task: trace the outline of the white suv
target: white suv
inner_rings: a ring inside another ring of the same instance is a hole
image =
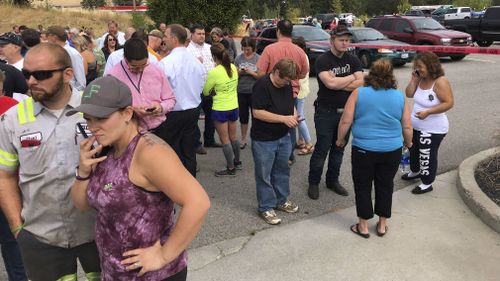
[[[469,7],[453,7],[448,10],[444,16],[445,21],[446,20],[457,19],[469,19],[471,16],[472,9]]]

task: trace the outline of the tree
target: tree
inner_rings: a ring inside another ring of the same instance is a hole
[[[9,0],[5,1],[1,1],[7,4],[9,4],[17,6],[30,7],[31,5],[32,0]]]
[[[342,3],[343,10],[346,12],[350,12],[354,14],[355,15],[362,15],[366,14],[366,11],[364,7],[363,2],[362,0],[343,0]]]
[[[105,4],[105,0],[82,0],[80,3],[81,6],[85,9],[94,9],[98,7],[104,6]]]
[[[476,10],[481,10],[485,7],[487,7],[491,6],[492,2],[492,0],[454,0],[453,3],[454,6],[457,7],[463,6],[470,7]]]
[[[408,11],[410,10],[412,5],[410,4],[409,0],[401,0],[397,7],[397,11],[401,14],[403,14]]]
[[[336,12],[334,13],[338,14],[342,12],[342,1],[340,0],[334,0],[332,1],[331,2],[331,11]]]
[[[245,0],[213,0],[209,1],[203,0],[171,0],[167,1],[159,0],[148,1],[148,14],[157,24],[161,22],[170,23],[178,23],[188,27],[194,23],[198,23],[208,27],[218,26],[218,27],[234,29],[241,19],[245,2]]]
[[[113,4],[116,6],[132,6],[134,5],[134,1],[132,0],[113,0]],[[137,5],[139,5],[141,1],[137,0],[135,1]]]

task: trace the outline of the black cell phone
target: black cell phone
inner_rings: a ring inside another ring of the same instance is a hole
[[[109,152],[110,148],[109,146],[104,146],[106,147],[103,147],[100,153],[97,153],[93,156],[97,158],[105,155]],[[88,138],[89,137],[85,130],[79,121],[78,123],[77,121],[77,125],[78,129],[84,138]],[[91,150],[93,150],[95,148],[93,144],[91,146]]]
[[[414,71],[415,75],[418,77],[420,77],[420,73],[417,69],[415,70]]]
[[[154,107],[149,108],[145,109],[146,112],[152,112],[157,108]]]

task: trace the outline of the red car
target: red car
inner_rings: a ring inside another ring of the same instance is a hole
[[[453,30],[448,30],[435,20],[429,17],[399,16],[381,16],[370,19],[365,26],[376,29],[389,38],[415,45],[436,45],[459,46],[467,46],[472,45],[472,38],[470,34]],[[452,60],[461,60],[468,54],[439,53],[435,53],[441,57],[451,57]]]

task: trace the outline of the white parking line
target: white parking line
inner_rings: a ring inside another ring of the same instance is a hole
[[[481,62],[492,63],[498,63],[495,61],[491,60],[487,60],[472,58],[466,58],[463,60],[468,60]]]

